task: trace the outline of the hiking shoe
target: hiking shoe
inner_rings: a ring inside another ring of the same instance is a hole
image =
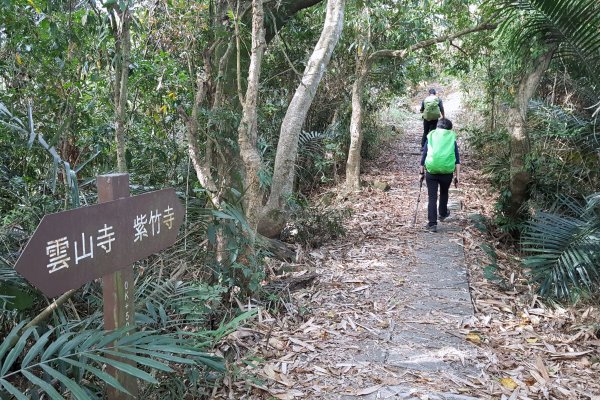
[[[437,232],[437,225],[426,225],[425,230],[432,232]]]
[[[440,214],[439,220],[442,222],[449,218],[451,213],[450,212],[449,210],[445,216],[441,216]]]

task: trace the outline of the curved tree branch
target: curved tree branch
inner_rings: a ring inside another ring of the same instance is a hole
[[[497,24],[484,23],[475,27],[463,30],[456,33],[422,41],[404,49],[395,50],[387,49],[376,51],[369,56],[369,63],[379,58],[401,58],[405,57],[407,53],[439,43],[454,39],[475,32],[496,29]]]

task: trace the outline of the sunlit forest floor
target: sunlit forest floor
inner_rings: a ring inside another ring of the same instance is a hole
[[[280,313],[260,310],[255,323],[230,335],[222,344],[225,349],[236,349],[240,356],[236,371],[227,378],[224,387],[214,398],[279,399],[377,399],[381,398],[444,399],[598,399],[600,395],[597,329],[598,309],[582,304],[571,308],[549,305],[536,296],[505,236],[492,229],[487,222],[493,216],[495,197],[477,163],[470,156],[460,128],[469,121],[462,112],[460,92],[449,88],[441,93],[448,117],[453,120],[460,139],[463,172],[460,187],[451,193],[453,220],[441,224],[438,234],[423,231],[426,220],[426,188],[422,191],[416,226],[412,225],[418,193],[419,142],[422,126],[417,110],[420,99],[412,99],[404,109],[394,110],[384,122],[398,130],[376,159],[367,163],[363,175],[366,187],[360,192],[342,194],[333,189],[321,196],[335,195],[340,207],[349,207],[353,213],[346,223],[347,235],[313,250],[302,252],[288,276],[300,277],[316,273],[318,277],[307,285],[283,287],[279,303]],[[374,182],[389,184],[390,190],[375,189]]]

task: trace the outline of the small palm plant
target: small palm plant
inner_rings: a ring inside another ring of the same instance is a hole
[[[83,319],[71,320],[62,308],[55,309],[56,321],[54,328],[43,325],[30,327],[26,320],[16,324],[0,342],[0,399],[97,399],[100,394],[110,387],[125,392],[123,385],[105,370],[108,365],[118,372],[138,379],[142,390],[158,389],[158,384],[180,383],[186,391],[187,370],[193,371],[197,374],[210,370],[225,371],[223,360],[205,353],[201,349],[209,348],[217,337],[200,329],[204,325],[205,308],[218,300],[224,289],[194,282],[179,282],[151,275],[139,279],[136,289],[136,319],[138,331],[124,331],[104,332],[101,328],[101,312],[92,312]],[[18,288],[31,289],[10,267],[0,262],[0,278]],[[87,298],[93,303],[99,303],[97,287],[93,285],[87,289]],[[0,320],[7,325],[14,314],[0,309]],[[10,300],[0,298],[0,306]],[[232,324],[228,329],[236,329],[238,324]],[[240,319],[248,318],[249,314],[243,314]],[[182,397],[175,395],[162,399]]]
[[[539,285],[539,291],[541,295],[563,299],[572,298],[575,293],[582,290],[592,291],[597,290],[600,282],[600,192],[587,197],[583,205],[571,199],[563,198],[553,212],[538,212],[527,226],[522,239],[523,250],[530,254],[524,261],[525,266],[530,269],[533,278]],[[558,214],[558,209],[568,210]]]
[[[158,384],[157,374],[174,372],[169,363],[184,364],[202,364],[214,369],[223,370],[223,364],[219,359],[193,349],[189,340],[184,339],[179,335],[164,334],[154,331],[127,332],[122,330],[110,332],[104,332],[99,330],[67,331],[55,328],[40,332],[39,328],[34,326],[23,330],[25,322],[21,322],[14,327],[0,346],[0,398],[7,393],[19,400],[38,398],[42,392],[54,400],[68,398],[84,400],[97,398],[92,383],[104,382],[109,387],[128,393],[119,381],[105,371],[106,365],[150,384]]]

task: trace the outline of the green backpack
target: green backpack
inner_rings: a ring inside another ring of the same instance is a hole
[[[425,167],[430,174],[450,174],[454,172],[455,168],[456,157],[455,153],[456,133],[451,130],[437,128],[428,134],[427,150],[427,154],[425,162]]]
[[[425,120],[430,121],[438,119],[441,115],[439,104],[440,101],[438,97],[433,95],[429,95],[431,96],[426,97],[424,101],[424,110],[422,115]]]

